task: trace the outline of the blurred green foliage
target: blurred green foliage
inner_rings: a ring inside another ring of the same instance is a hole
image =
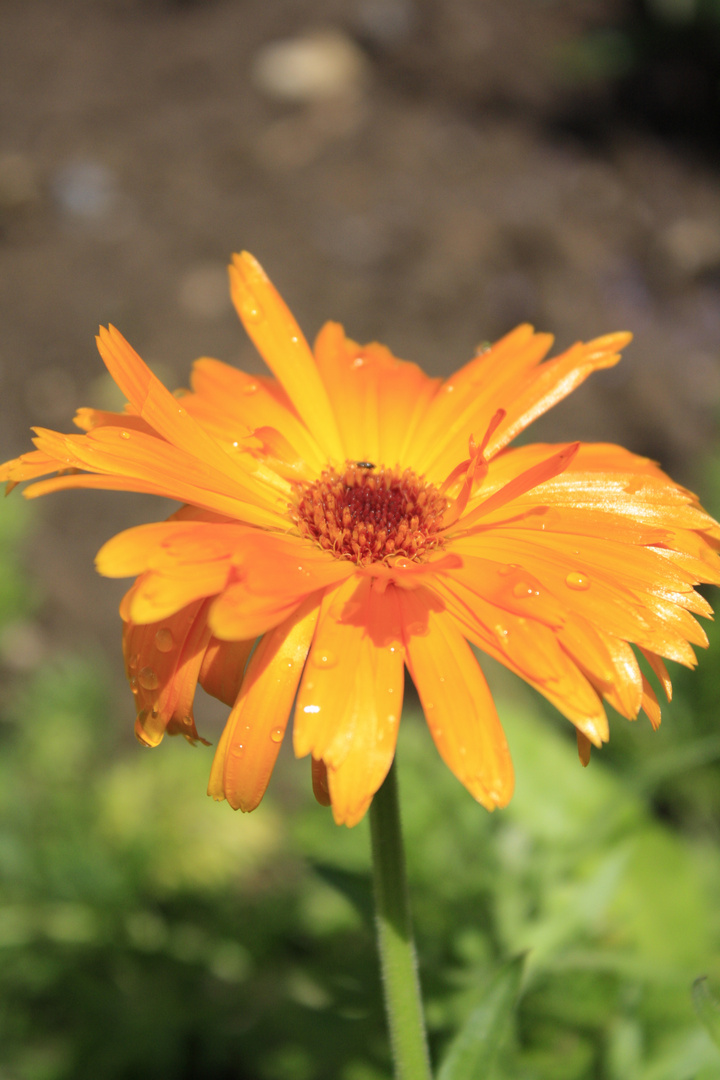
[[[204,796],[212,752],[171,739],[153,753],[131,742],[122,724],[130,703],[109,701],[110,680],[99,657],[57,656],[30,673],[6,673],[0,723],[0,1080],[230,1080],[389,1080],[390,1070],[369,905],[369,840],[366,822],[351,831],[337,828],[309,794],[309,769],[284,754],[266,800],[254,815],[240,816]],[[517,771],[517,792],[509,808],[490,816],[468,796],[438,759],[418,711],[410,703],[403,721],[399,753],[401,793],[420,963],[434,1058],[437,1063],[468,1015],[487,1015],[486,987],[501,986],[509,960],[525,952],[526,974],[519,1008],[487,1080],[713,1080],[720,1077],[720,1052],[693,1010],[692,983],[704,975],[701,1006],[710,1018],[720,981],[720,730],[720,635],[716,631],[696,673],[677,679],[678,692],[659,732],[613,717],[611,745],[581,769],[570,727],[522,688],[493,673]],[[23,509],[0,515],[0,636],[31,616],[37,601],[18,567],[28,517]]]

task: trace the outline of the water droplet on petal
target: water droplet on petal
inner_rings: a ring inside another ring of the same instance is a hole
[[[139,654],[133,654],[130,658],[128,662],[128,666],[130,669],[134,669],[138,666],[139,658]]]
[[[251,303],[246,303],[241,306],[241,314],[244,319],[252,323],[257,323],[261,321],[263,317],[261,310],[258,307]]]
[[[147,690],[152,690],[156,689],[159,683],[158,677],[154,670],[150,667],[144,667],[140,672],[138,678],[141,687]]]
[[[500,576],[505,577],[509,575],[514,571],[518,569],[517,564],[510,563],[500,568],[498,572]]]
[[[577,591],[586,591],[590,586],[590,581],[587,576],[578,572],[571,572],[565,577],[566,585],[571,589]]]
[[[521,581],[516,583],[512,590],[513,594],[516,598],[523,599],[539,595],[539,591],[533,586],[527,582]]]
[[[244,752],[244,748],[243,744],[235,744],[230,748],[230,752],[232,756],[236,757],[240,757]]]
[[[120,436],[121,438],[125,440],[129,440],[131,436],[129,432],[125,431],[121,431]]]
[[[337,663],[337,657],[331,650],[325,649],[316,651],[312,654],[311,659],[313,664],[318,667],[328,669],[334,667]]]
[[[172,632],[167,628],[160,628],[155,635],[155,644],[157,649],[161,652],[165,653],[170,651],[174,644],[174,640]]]
[[[193,727],[193,717],[190,715],[185,715],[182,719],[182,724],[187,727]]]
[[[271,740],[275,743],[279,743],[282,742],[284,735],[284,728],[277,727],[271,731],[270,736]]]
[[[242,393],[247,395],[251,395],[257,392],[259,386],[255,383],[251,382],[245,384],[242,388]]]
[[[304,691],[311,692],[314,688],[314,683],[310,680],[306,680],[303,685]]]

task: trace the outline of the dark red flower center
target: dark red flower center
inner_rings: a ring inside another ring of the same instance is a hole
[[[325,470],[317,481],[302,488],[294,515],[301,532],[337,556],[364,565],[398,555],[419,560],[443,544],[442,520],[449,502],[435,487],[409,469],[402,472],[364,461],[347,463],[341,472],[332,468]]]

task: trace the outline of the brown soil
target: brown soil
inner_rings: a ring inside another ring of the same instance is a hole
[[[623,441],[693,483],[696,462],[711,446],[720,391],[718,273],[720,266],[720,190],[713,167],[662,138],[609,117],[599,138],[578,137],[584,115],[598,116],[611,104],[602,85],[571,77],[574,45],[616,17],[619,3],[548,0],[217,0],[184,4],[146,0],[4,0],[0,41],[0,377],[2,381],[0,451],[4,459],[27,448],[31,423],[69,429],[74,407],[114,400],[92,340],[98,323],[113,321],[172,386],[185,384],[192,359],[204,353],[259,369],[227,298],[223,267],[231,251],[247,247],[261,259],[311,338],[326,318],[341,320],[356,340],[378,339],[437,374],[448,372],[468,358],[476,345],[526,320],[556,333],[560,345],[620,328],[637,335],[621,368],[599,375],[535,427],[535,438]],[[71,493],[48,499],[31,553],[47,597],[45,632],[51,640],[100,642],[116,652],[119,627],[113,606],[123,587],[94,578],[91,559],[101,542],[121,527],[158,517],[157,501],[110,494]],[[332,94],[284,88],[268,68],[268,43],[329,31],[343,44]]]

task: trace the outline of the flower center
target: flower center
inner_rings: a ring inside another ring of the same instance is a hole
[[[302,489],[295,514],[301,532],[337,556],[365,565],[399,555],[420,560],[443,543],[442,521],[449,502],[436,488],[408,469],[402,472],[367,462],[348,462],[340,473],[333,468],[325,469],[318,480]]]

